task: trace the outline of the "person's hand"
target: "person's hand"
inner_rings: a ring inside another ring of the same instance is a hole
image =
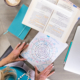
[[[25,43],[24,41],[22,44],[20,42],[14,49],[5,59],[7,61],[7,65],[9,63],[19,61],[23,61],[27,59],[21,58],[19,58],[19,56],[21,52],[22,51],[28,47],[28,43],[26,46]]]
[[[53,67],[53,64],[50,65],[44,70],[40,73],[38,73],[37,68],[36,66],[35,69],[35,80],[47,80],[45,79],[54,73],[54,70],[52,73],[51,71]],[[51,72],[51,73],[50,74],[50,72]]]

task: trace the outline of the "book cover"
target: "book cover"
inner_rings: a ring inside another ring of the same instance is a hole
[[[18,13],[16,16],[8,29],[9,33],[10,32],[22,40],[24,39],[30,30],[30,27],[26,26],[22,24],[23,19],[27,11],[28,7],[23,4]]]

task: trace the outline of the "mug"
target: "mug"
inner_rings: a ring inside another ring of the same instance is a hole
[[[4,0],[7,5],[12,7],[17,6],[20,4],[21,0]]]

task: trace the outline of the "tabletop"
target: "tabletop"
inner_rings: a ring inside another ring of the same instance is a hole
[[[6,32],[11,23],[15,17],[19,10],[23,3],[24,4],[28,6],[29,6],[29,5],[31,1],[32,0],[22,0],[20,4],[21,5],[19,5],[15,7],[11,7],[5,4],[4,0],[0,0],[0,32],[2,32],[1,26],[2,28],[3,26],[3,31]],[[65,71],[64,68],[64,61],[68,48],[56,59],[55,63],[54,61],[55,73],[51,76],[48,78],[51,80],[80,80],[80,75],[75,74],[70,72]],[[13,48],[20,42],[24,42],[24,41],[28,43],[32,40],[37,33],[37,31],[33,29],[31,29],[31,30],[24,40],[23,41],[19,39],[15,36],[10,33],[7,33],[6,35],[10,43]],[[72,40],[75,34],[77,26],[80,24],[80,19],[77,24],[75,26],[69,37],[67,41],[67,42],[69,45]]]

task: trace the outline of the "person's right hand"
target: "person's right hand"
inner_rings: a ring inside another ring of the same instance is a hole
[[[35,80],[47,80],[45,79],[54,73],[54,71],[51,73],[50,73],[53,67],[53,64],[50,65],[44,70],[40,73],[38,73],[37,68],[36,66],[35,69]]]
[[[19,58],[20,53],[21,55],[21,51],[22,51],[28,47],[28,43],[27,45],[24,41],[22,44],[20,42],[14,49],[5,59],[8,65],[8,63],[10,63],[18,61],[24,61],[27,60],[23,58]]]

